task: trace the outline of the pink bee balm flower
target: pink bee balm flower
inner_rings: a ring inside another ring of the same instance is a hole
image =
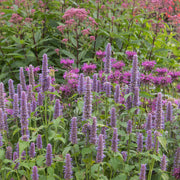
[[[83,67],[82,65],[82,71],[85,73],[93,73],[95,71],[96,67],[96,65],[94,64],[90,64],[88,65],[87,63],[84,63]]]
[[[111,66],[117,70],[121,71],[122,69],[125,65],[123,61],[119,61],[115,63]]]
[[[95,36],[90,36],[90,40],[95,41]]]
[[[64,65],[62,66],[65,68],[71,68],[72,66],[73,63],[74,65],[74,60],[72,59],[63,59],[59,62]]]
[[[59,51],[61,51],[57,48],[56,50],[55,48],[55,52],[58,54],[56,55],[59,55]]]
[[[106,54],[105,50],[104,52],[100,50],[98,51],[96,51],[97,58],[100,59],[104,58]]]
[[[68,41],[68,39],[63,39],[62,41],[63,43],[67,43]]]

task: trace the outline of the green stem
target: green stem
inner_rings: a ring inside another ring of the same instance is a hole
[[[130,155],[130,148],[131,138],[131,134],[129,134],[128,147],[128,152],[127,159],[127,163],[129,163]]]

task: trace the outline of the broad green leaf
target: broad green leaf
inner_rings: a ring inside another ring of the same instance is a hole
[[[158,136],[158,139],[160,143],[167,153],[167,147],[166,149],[167,142],[166,138],[162,136]]]

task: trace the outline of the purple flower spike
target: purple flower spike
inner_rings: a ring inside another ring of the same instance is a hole
[[[23,91],[22,90],[21,97],[21,126],[23,126],[27,127],[28,125],[28,123],[27,114],[28,116],[27,111],[27,102],[26,93]]]
[[[70,136],[70,140],[72,144],[77,144],[77,121],[76,123],[77,119],[76,117],[73,117],[71,121],[71,125]]]
[[[29,85],[32,85],[32,89],[33,89],[35,85],[34,72],[34,67],[31,65],[29,65]]]
[[[23,151],[21,155],[21,160],[25,160],[26,158],[26,151]]]
[[[36,141],[36,145],[38,149],[42,149],[42,138],[40,134],[39,133]]]
[[[137,55],[134,55],[133,57],[133,61],[131,73],[132,75],[131,76],[130,93],[131,91],[134,95],[135,91],[135,87],[139,86],[138,85],[138,72],[139,74],[138,65],[138,59]]]
[[[25,79],[23,67],[20,67],[20,83],[22,86],[23,91],[26,91],[27,89],[26,84],[26,80]]]
[[[132,121],[130,120],[128,120],[127,127],[127,132],[129,135],[132,131]]]
[[[180,147],[178,147],[176,153],[175,154],[174,163],[173,167],[176,168],[180,168]]]
[[[110,117],[111,123],[110,121],[111,127],[116,127],[116,111],[115,107],[112,107],[110,114],[111,114],[111,119]]]
[[[50,101],[53,101],[55,97],[55,95],[54,94],[50,94],[49,97],[50,97]],[[54,93],[55,92],[55,88],[53,87],[51,87],[50,92]]]
[[[152,115],[153,114],[149,113],[147,119],[146,125],[146,129],[147,131],[152,129]]]
[[[31,143],[29,153],[30,158],[34,158],[36,153],[35,150],[35,143]]]
[[[52,162],[52,148],[51,144],[48,144],[46,150],[46,164],[47,166],[51,166]]]
[[[99,80],[97,80],[97,91],[98,93],[101,92],[101,81]]]
[[[115,103],[118,103],[116,104],[120,103],[120,86],[118,85],[117,84],[115,88],[114,99]]]
[[[18,158],[18,154],[19,153],[15,152],[13,154],[13,161],[15,164],[15,165],[14,169],[18,169],[19,163],[18,161],[17,163]]]
[[[38,98],[37,102],[38,106],[43,106],[43,96],[41,92],[38,93]]]
[[[141,133],[139,133],[137,139],[137,150],[138,152],[142,152],[143,148],[143,134]]]
[[[161,169],[162,171],[166,171],[167,163],[166,157],[163,153],[163,155],[161,159],[161,165],[160,163]]]
[[[47,86],[48,72],[48,61],[47,54],[45,54],[43,55],[42,68],[41,82],[42,88],[42,92],[43,92],[47,91],[49,87]]]
[[[62,113],[62,107],[61,107],[59,99],[56,99],[55,105],[54,108],[54,113],[53,118],[56,119],[60,116],[64,115]]]
[[[18,98],[18,94],[14,94],[13,103],[13,116],[16,120],[19,115],[19,107]]]
[[[22,86],[23,85],[19,84],[18,83],[17,88],[18,100],[21,101],[21,93],[23,89],[22,90]]]
[[[99,137],[97,151],[96,159],[96,163],[99,163],[103,161],[104,155],[103,153],[104,149],[104,141],[102,133],[101,135],[100,133]]]
[[[167,105],[166,116],[166,121],[168,121],[172,122],[172,112],[173,114],[172,104],[170,100]]]
[[[141,167],[139,179],[142,180],[146,180],[146,164],[141,164]]]
[[[2,142],[3,138],[1,134],[0,132],[0,147],[4,146],[3,145],[3,140]]]
[[[111,45],[109,42],[106,47],[106,56],[105,60],[104,69],[105,73],[108,74],[111,72]]]
[[[2,108],[0,108],[0,131],[3,131],[5,128],[4,118],[4,114]]]
[[[118,139],[117,128],[114,128],[114,130],[112,140],[112,147],[111,145],[112,151],[117,152],[118,152]]]
[[[9,145],[6,149],[6,159],[12,160],[12,147],[10,146]]]
[[[4,94],[4,85],[1,81],[0,86],[0,109],[1,107],[3,111],[5,107]]]
[[[29,101],[27,104],[28,117],[32,116],[31,115],[32,110],[31,103]]]
[[[133,103],[132,101],[133,107],[138,107],[140,105],[139,98],[139,87],[135,87],[134,90]],[[139,109],[138,108],[135,112],[135,114],[138,114]]]
[[[156,105],[156,109],[155,122],[155,129],[159,129],[158,130],[162,128],[162,123],[163,119],[162,115],[163,117],[162,110],[162,94],[160,93],[158,93],[157,101]]]
[[[11,99],[13,99],[15,92],[13,81],[12,79],[9,79],[8,83],[9,85],[9,95]]]
[[[162,134],[157,131],[155,131],[154,134],[154,150],[156,147],[156,153],[159,153],[159,145],[158,136],[162,136],[160,135]]]
[[[127,110],[131,109],[132,105],[132,96],[130,94],[127,98],[125,103],[126,107]],[[130,89],[128,88],[127,87],[125,94],[129,94],[130,93]]]
[[[80,96],[81,95],[82,95],[84,91],[84,75],[82,72],[79,76],[78,85],[77,90]]]
[[[147,150],[151,150],[152,148],[152,132],[153,131],[149,130],[147,132],[146,144],[146,148]]]
[[[39,180],[39,178],[37,166],[33,166],[32,173],[32,180]]]
[[[96,144],[97,142],[97,122],[96,117],[93,117],[93,122],[90,132],[90,143],[92,144]]]
[[[110,82],[106,82],[104,83],[104,87],[106,94],[106,96],[109,97],[111,96],[111,83]]]
[[[70,180],[72,177],[73,179],[72,174],[72,166],[71,162],[72,160],[70,154],[66,154],[65,164],[64,169],[64,179],[66,180]]]
[[[97,92],[97,79],[98,75],[96,74],[94,74],[93,77],[92,90],[92,91]]]
[[[121,153],[123,157],[124,163],[127,159],[127,152],[126,151],[122,151]]]
[[[27,95],[27,102],[32,102],[33,98],[32,85],[30,85],[28,86]]]
[[[83,120],[86,120],[91,118],[92,114],[92,99],[91,84],[89,75],[86,79],[86,85],[84,99],[83,114]]]

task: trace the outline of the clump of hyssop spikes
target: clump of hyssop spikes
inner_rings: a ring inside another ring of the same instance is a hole
[[[0,86],[0,109],[1,107],[3,111],[5,109],[5,105],[4,101],[5,103],[4,98],[4,85],[1,81]]]
[[[92,114],[92,97],[91,86],[90,77],[87,77],[86,80],[86,85],[84,99],[83,114],[83,120],[86,120],[91,118]]]
[[[62,116],[62,107],[61,107],[59,99],[56,99],[55,105],[54,108],[54,113],[53,118],[56,119],[60,116]]]
[[[146,180],[146,164],[141,164],[141,167],[139,179],[142,180]]]
[[[152,114],[150,113],[148,113],[148,115],[146,123],[146,129],[147,131],[152,129]]]
[[[27,89],[26,84],[26,80],[25,79],[23,67],[20,67],[20,83],[22,86],[23,91],[26,91]]]
[[[9,87],[9,95],[11,99],[13,99],[15,92],[13,81],[12,79],[9,79],[8,83]]]
[[[166,116],[166,121],[168,121],[172,122],[172,112],[173,114],[172,104],[170,100],[167,105]]]
[[[108,74],[111,72],[111,45],[109,42],[106,47],[106,56],[105,60],[104,69],[105,73]]]
[[[97,140],[97,131],[96,133],[97,129],[97,126],[96,128],[97,125],[96,126],[97,123],[96,117],[93,117],[93,123],[91,127],[90,134],[90,143],[92,144],[96,144]]]
[[[104,135],[100,134],[98,140],[97,154],[96,157],[96,163],[99,163],[103,161],[104,155],[103,153],[104,149],[104,141],[103,136]]]
[[[127,125],[127,132],[129,135],[132,131],[132,121],[130,120],[128,120]]]
[[[76,123],[77,119],[76,117],[73,117],[71,121],[71,125],[70,136],[70,140],[72,144],[77,144],[77,121]]]
[[[162,110],[162,94],[160,93],[158,93],[157,101],[156,105],[156,109],[155,122],[155,129],[161,129],[162,128],[162,124],[163,118],[162,120],[163,116],[162,118],[163,115]]]
[[[10,146],[9,145],[6,149],[6,159],[12,160],[12,147]]]
[[[47,166],[51,166],[52,162],[52,148],[51,144],[48,144],[46,150],[46,164]]]
[[[131,73],[132,74],[131,76],[130,89],[130,93],[131,91],[134,95],[135,91],[135,87],[139,86],[138,85],[138,59],[137,55],[134,55],[133,58],[132,68]]]
[[[32,180],[39,180],[39,178],[37,166],[33,166],[32,173]]]
[[[120,103],[120,86],[117,84],[115,88],[114,97],[115,104],[116,103]]]
[[[161,165],[160,163],[161,169],[162,171],[166,171],[167,163],[166,157],[163,153],[163,155],[161,159]]]
[[[146,148],[147,150],[151,150],[152,148],[152,132],[153,131],[149,130],[147,132],[146,144]]]
[[[72,174],[72,167],[71,162],[72,160],[70,154],[66,154],[65,164],[64,169],[64,179],[66,180],[70,180],[72,177],[73,179]]]
[[[143,134],[141,133],[139,133],[137,139],[137,150],[138,152],[142,152],[143,148]]]
[[[40,134],[38,134],[36,141],[36,145],[38,149],[42,149],[42,138]]]
[[[115,107],[112,107],[111,111],[110,112],[111,116],[110,121],[111,119],[110,125],[111,123],[111,127],[116,127],[116,111]]]
[[[112,151],[117,152],[118,150],[118,139],[117,128],[114,128],[112,140],[112,146],[111,147]]]

